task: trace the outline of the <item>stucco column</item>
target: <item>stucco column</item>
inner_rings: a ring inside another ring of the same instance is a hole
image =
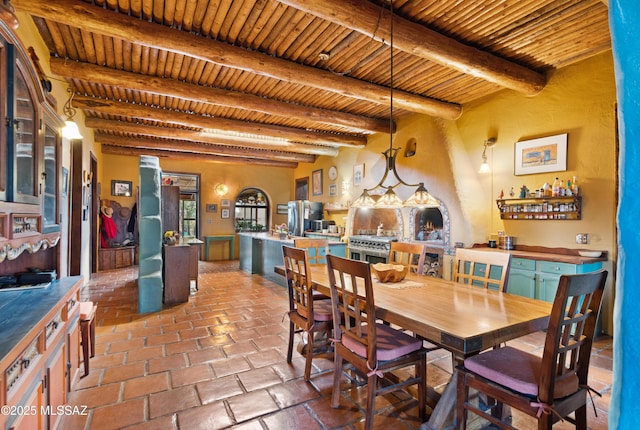
[[[619,135],[620,139],[620,201],[618,210],[619,245],[615,303],[614,308],[614,356],[612,397],[609,412],[609,429],[629,429],[638,428],[638,418],[640,414],[640,407],[638,403],[638,388],[640,388],[640,369],[636,363],[640,354],[640,313],[638,309],[640,302],[640,283],[638,279],[638,267],[640,267],[640,231],[637,218],[640,213],[640,199],[638,195],[638,172],[640,168],[640,52],[637,45],[640,38],[640,2],[636,0],[609,0],[609,9],[618,102]]]

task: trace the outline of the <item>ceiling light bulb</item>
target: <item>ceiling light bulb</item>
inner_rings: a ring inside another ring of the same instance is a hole
[[[68,120],[66,121],[65,122],[65,126],[62,130],[62,134],[64,138],[65,137],[69,139],[82,139],[83,136],[80,133],[77,125],[74,121]]]
[[[403,202],[395,193],[390,186],[385,193],[381,196],[375,204],[375,208],[400,208],[403,206]]]

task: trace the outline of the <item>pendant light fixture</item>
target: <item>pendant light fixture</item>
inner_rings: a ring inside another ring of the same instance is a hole
[[[394,71],[393,48],[393,9],[392,0],[389,0],[389,8],[390,14],[389,19],[390,25],[389,37],[390,53],[390,85],[389,148],[382,153],[385,157],[385,171],[381,179],[375,187],[367,189],[364,189],[362,194],[350,205],[355,208],[390,208],[413,207],[437,207],[441,204],[429,194],[423,183],[415,184],[410,184],[401,179],[398,174],[396,168],[396,158],[400,148],[393,148],[393,134],[395,130],[395,125],[393,119],[393,83]],[[408,187],[417,187],[416,191],[406,201],[402,201],[393,190],[401,184]],[[391,171],[396,181],[396,185],[385,185],[385,181]],[[376,200],[372,197],[370,192],[381,189],[387,190]]]
[[[67,87],[67,91],[70,95],[63,108],[63,111],[66,117],[65,126],[62,130],[62,135],[69,139],[82,139],[83,136],[80,133],[77,125],[73,119],[76,113],[76,109],[72,108],[72,100],[74,95],[74,91],[71,87]]]

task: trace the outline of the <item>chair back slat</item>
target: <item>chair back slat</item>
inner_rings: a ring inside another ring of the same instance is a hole
[[[347,336],[365,346],[367,353],[367,360],[375,367],[377,361],[376,352],[375,308],[374,303],[370,264],[369,263],[328,255],[327,264],[333,309],[334,329],[334,338],[339,339]]]
[[[311,325],[313,322],[313,306],[312,291],[307,251],[304,249],[295,248],[284,245],[282,248],[288,289],[290,311],[295,311],[309,319]]]
[[[414,273],[423,274],[424,270],[425,252],[425,248],[423,244],[400,242],[391,242],[389,257],[389,264],[400,264],[410,267],[410,271]]]
[[[553,401],[556,387],[564,381],[577,377],[579,385],[586,385],[591,351],[598,313],[600,309],[608,271],[601,270],[591,273],[571,275],[561,275],[550,318],[541,365],[541,375],[539,383],[539,397],[541,401],[549,403]]]
[[[300,238],[294,238],[294,247],[299,248],[303,248],[308,250],[308,260],[310,265],[322,265],[326,264],[326,255],[329,251],[328,239]]]
[[[480,286],[484,288],[492,287],[502,291],[507,291],[507,282],[511,258],[511,254],[505,252],[491,251],[485,251],[473,249],[459,248],[456,251],[453,272],[453,280],[459,283]]]

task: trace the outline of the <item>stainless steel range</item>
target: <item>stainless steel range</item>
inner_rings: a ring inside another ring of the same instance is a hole
[[[349,258],[356,260],[365,261],[369,262],[373,264],[378,263],[386,263],[389,255],[391,242],[398,241],[397,237],[387,236],[356,235],[349,237],[348,242],[349,254]]]

